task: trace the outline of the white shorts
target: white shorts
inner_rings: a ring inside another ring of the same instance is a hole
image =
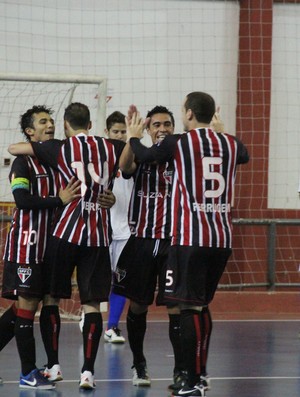
[[[128,239],[122,239],[118,240],[113,240],[110,245],[109,249],[110,249],[111,269],[115,272],[118,260],[121,253],[124,247],[128,240]]]

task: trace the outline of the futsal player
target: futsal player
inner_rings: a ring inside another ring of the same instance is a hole
[[[115,274],[113,292],[122,295],[130,299],[129,309],[127,315],[127,328],[128,338],[133,357],[133,376],[132,381],[134,386],[151,386],[151,380],[148,372],[146,358],[144,352],[144,340],[146,332],[148,306],[153,303],[158,283],[158,293],[156,297],[156,305],[165,305],[162,294],[165,282],[165,269],[170,240],[169,236],[171,219],[170,203],[171,185],[173,173],[172,164],[167,162],[160,165],[153,163],[146,163],[134,157],[129,144],[126,144],[122,155],[123,163],[121,167],[123,172],[133,175],[134,185],[129,208],[129,223],[131,235],[119,258]],[[173,134],[175,124],[172,112],[163,106],[156,106],[147,113],[147,132],[150,136],[154,146],[159,144],[168,136]],[[169,320],[169,336],[173,348],[175,360],[174,371],[174,383],[171,388],[175,387],[181,383],[184,372],[180,343],[180,337],[179,311],[175,304],[168,304]],[[132,106],[129,110],[129,119],[136,109]]]
[[[116,198],[116,202],[110,210],[111,215],[112,233],[112,242],[110,246],[110,250],[112,271],[115,272],[118,259],[130,235],[130,231],[128,223],[128,210],[133,184],[133,178],[123,178],[121,171],[118,171],[114,182],[113,191]],[[107,328],[104,333],[104,338],[106,342],[113,343],[124,343],[125,339],[119,327],[119,321],[123,311],[126,302],[126,298],[111,291],[109,299],[109,311]],[[125,115],[120,112],[115,111],[106,118],[106,133],[108,138],[120,140],[126,143],[127,135],[125,119]]]
[[[136,112],[127,129],[131,147],[137,157],[146,162],[155,161],[162,165],[167,161],[174,161],[174,172],[171,204],[173,217],[171,232],[172,238],[166,273],[165,297],[167,301],[179,304],[181,320],[181,337],[184,359],[184,366],[187,371],[187,383],[179,390],[173,392],[172,396],[203,397],[207,389],[206,368],[208,353],[207,337],[209,341],[212,325],[209,307],[232,250],[232,230],[231,209],[237,164],[248,163],[249,157],[246,147],[234,136],[224,133],[214,132],[210,127],[210,123],[215,113],[215,101],[209,94],[202,92],[192,92],[185,97],[182,108],[182,119],[185,133],[167,137],[159,146],[145,147],[140,143],[144,122]]]
[[[58,339],[60,327],[60,320],[58,302],[49,295],[48,277],[49,273],[44,258],[44,254],[52,223],[54,210],[67,204],[77,197],[78,184],[67,184],[65,190],[60,189],[57,172],[47,166],[41,164],[36,157],[24,156],[18,156],[13,162],[9,177],[16,207],[6,241],[4,255],[4,265],[2,297],[16,301],[2,316],[0,320],[0,346],[1,350],[15,335],[21,363],[20,388],[51,389],[55,386],[52,382],[62,380],[62,376],[58,358]],[[55,128],[51,109],[44,106],[33,106],[20,117],[21,131],[29,142],[42,142],[54,139]],[[33,328],[34,317],[40,300],[44,300],[40,318],[40,327],[48,361],[43,376],[36,366],[35,343]]]
[[[110,210],[112,230],[112,241],[110,245],[110,253],[112,272],[116,271],[116,265],[121,252],[130,235],[130,231],[128,223],[128,209],[133,183],[133,178],[124,178],[119,170],[114,181],[113,191],[116,201]],[[119,321],[123,311],[126,302],[126,298],[111,291],[109,298],[109,311],[107,327],[104,333],[104,340],[109,343],[118,344],[122,344],[126,341],[119,327]],[[108,138],[126,142],[127,135],[125,119],[125,115],[118,111],[115,111],[106,118],[106,127],[105,132]],[[82,314],[80,322],[80,328],[82,329],[84,321],[84,314]]]
[[[118,170],[118,159],[125,144],[116,140],[110,140],[96,136],[88,135],[91,127],[90,112],[86,105],[79,103],[72,103],[65,109],[64,118],[66,141],[59,141],[55,140],[39,144],[32,143],[32,147],[24,144],[17,144],[10,147],[11,152],[32,153],[32,148],[34,153],[42,162],[51,166],[59,171],[63,187],[72,176],[81,181],[81,197],[75,200],[60,211],[56,212],[55,226],[46,251],[46,257],[52,264],[51,285],[51,295],[56,298],[70,298],[72,291],[71,279],[75,266],[77,267],[77,282],[81,301],[85,315],[85,319],[82,333],[83,337],[84,362],[82,366],[79,385],[80,389],[90,390],[95,387],[94,376],[94,366],[103,326],[102,317],[100,310],[100,302],[108,300],[111,284],[111,269],[109,253],[109,247],[111,240],[111,234],[110,213],[106,208],[102,208],[98,201],[99,195],[104,194],[106,190],[112,188],[113,180]]]

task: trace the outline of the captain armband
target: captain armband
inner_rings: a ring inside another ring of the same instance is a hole
[[[17,177],[11,181],[11,186],[12,192],[13,192],[18,189],[24,189],[28,191],[30,190],[30,183],[28,179],[27,178]]]

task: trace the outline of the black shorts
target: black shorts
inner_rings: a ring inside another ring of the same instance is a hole
[[[220,279],[223,273],[232,251],[231,249],[184,246],[170,246],[167,268],[165,292],[165,300],[179,304],[187,304],[197,306],[206,306],[212,301]]]
[[[47,291],[46,285],[48,281],[44,273],[44,264],[42,263],[20,264],[12,262],[5,261],[4,265],[2,287],[2,297],[8,299],[17,300],[19,296],[26,296],[33,297],[41,299],[45,295]]]
[[[70,298],[72,293],[72,275],[76,266],[77,283],[81,302],[83,304],[93,301],[99,302],[108,301],[111,285],[111,269],[109,251],[109,247],[89,247],[77,245],[55,237],[50,237],[47,247],[44,260],[51,268],[50,294],[56,298]]]
[[[163,297],[165,281],[165,275],[168,252],[170,245],[170,240],[164,239],[160,239],[138,238],[132,235],[127,242],[119,258],[113,282],[113,291],[117,294],[124,296],[137,303],[144,305],[149,305],[153,303],[157,284],[158,286],[158,293],[156,299],[156,305],[164,305]]]

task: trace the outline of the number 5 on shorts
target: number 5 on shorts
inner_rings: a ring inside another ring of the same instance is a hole
[[[167,270],[166,273],[166,279],[165,286],[168,287],[172,285],[173,283],[173,270]]]

